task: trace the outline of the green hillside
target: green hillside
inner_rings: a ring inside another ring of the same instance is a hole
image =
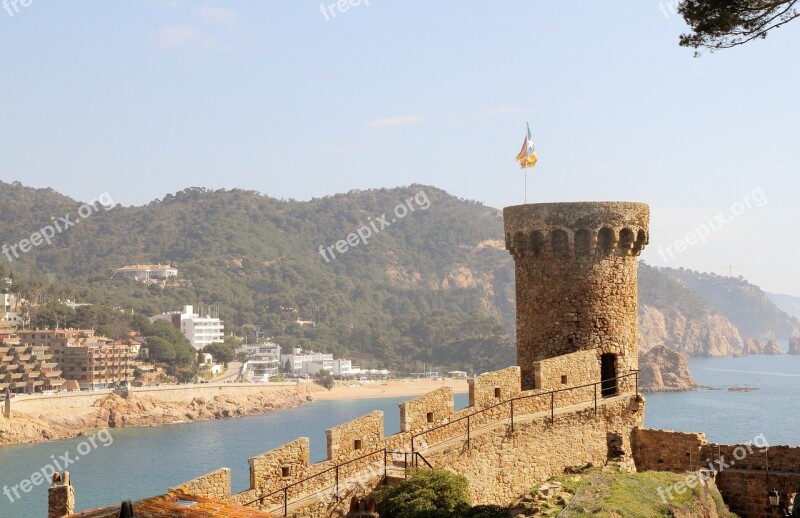
[[[191,188],[141,207],[104,207],[55,237],[51,245],[43,244],[11,262],[0,255],[0,264],[13,272],[16,288],[29,300],[40,302],[67,299],[134,310],[137,314],[150,315],[177,309],[186,304],[218,306],[229,331],[245,334],[244,325],[257,325],[285,347],[298,346],[350,356],[363,366],[409,371],[427,366],[481,372],[515,363],[513,331],[515,323],[513,261],[504,249],[501,211],[472,201],[460,199],[432,186],[414,185],[400,188],[350,192],[304,202],[274,199],[252,191]],[[779,336],[792,326],[789,318],[742,281],[677,271],[661,271],[641,265],[640,302],[669,311],[683,311],[690,319],[720,311],[750,331],[772,330]],[[0,243],[14,244],[68,213],[75,220],[80,203],[49,189],[36,189],[0,182]],[[129,281],[111,280],[112,270],[126,264],[169,263],[181,270],[179,279],[162,288]],[[371,236],[342,253],[334,249],[364,225],[373,228]],[[766,315],[759,327],[745,318],[749,315]],[[392,213],[399,204],[409,209],[404,217]],[[298,326],[296,319],[315,321],[315,326]],[[735,299],[726,298],[727,289],[739,294]],[[335,248],[322,258],[320,248]],[[49,320],[70,320],[53,313]]]
[[[51,246],[42,245],[7,265],[17,278],[45,279],[43,283],[23,284],[27,297],[37,300],[66,297],[85,302],[111,304],[149,315],[189,305],[218,305],[231,331],[245,324],[260,325],[284,346],[301,346],[353,356],[364,364],[409,369],[423,363],[479,371],[513,363],[513,275],[508,256],[497,239],[503,235],[500,212],[423,185],[404,188],[352,192],[302,203],[269,198],[254,192],[188,189],[141,207],[118,207],[96,213],[57,237]],[[18,185],[0,184],[0,242],[16,243],[62,214],[75,213],[79,204],[48,189],[35,190]],[[127,264],[168,262],[180,269],[180,281],[164,288],[110,279],[113,269]],[[386,213],[389,225],[362,244],[328,262],[319,254],[319,245],[330,246]],[[410,198],[415,210],[399,220],[391,212]],[[294,324],[297,318],[316,321],[315,327]]]

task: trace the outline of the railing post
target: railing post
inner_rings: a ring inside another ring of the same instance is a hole
[[[404,478],[407,479],[408,477],[408,453],[406,452],[404,452]]]
[[[339,467],[338,463],[335,467],[335,497],[337,502],[339,502]]]
[[[597,404],[597,384],[595,384],[593,385],[594,389],[594,410],[596,416],[598,411]]]
[[[639,395],[638,382],[638,373],[639,375],[638,369],[635,373],[636,394],[638,400]]]
[[[468,415],[467,418],[467,448],[470,448],[470,415]]]
[[[510,403],[511,407],[510,412],[511,410],[511,432],[514,433],[514,399],[511,399]]]
[[[388,449],[384,448],[384,485],[388,484],[388,470],[387,461],[388,463],[387,456],[387,450]]]
[[[288,517],[288,486],[284,488],[284,517]]]
[[[551,391],[551,424],[554,423],[554,404],[555,392],[553,391]]]

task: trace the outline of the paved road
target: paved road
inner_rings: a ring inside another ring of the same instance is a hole
[[[230,381],[232,382],[237,380],[239,376],[241,370],[242,364],[241,362],[232,362],[228,364],[228,369],[222,374],[218,377],[213,380],[214,384],[215,383]]]

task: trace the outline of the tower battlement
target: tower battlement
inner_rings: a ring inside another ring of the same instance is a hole
[[[522,370],[522,386],[523,390],[538,388],[534,364],[539,361],[584,350],[596,350],[603,369],[602,379],[617,377],[638,368],[637,347],[637,272],[636,259],[648,242],[649,208],[646,204],[622,202],[580,202],[519,205],[504,209],[506,247],[515,259],[517,306],[517,341],[518,363]]]
[[[595,257],[599,259],[614,252],[617,256],[638,256],[648,243],[649,207],[645,204],[622,202],[575,202],[520,205],[504,209],[506,246],[514,258],[529,256],[536,258],[553,258],[561,260],[566,258]]]

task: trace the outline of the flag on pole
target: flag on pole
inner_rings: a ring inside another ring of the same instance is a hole
[[[520,164],[521,169],[533,168],[538,161],[538,158],[532,138],[530,129],[528,124],[526,124],[527,128],[527,134],[521,150],[516,159]]]

